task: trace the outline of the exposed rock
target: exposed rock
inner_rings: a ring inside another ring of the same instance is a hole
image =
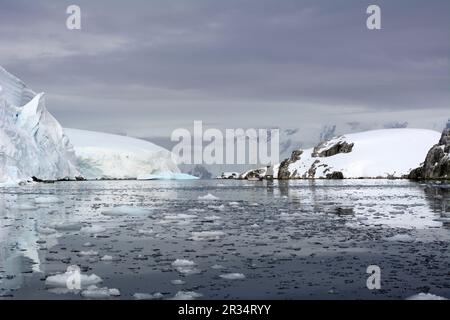
[[[334,172],[327,174],[326,175],[326,179],[344,179],[344,176],[342,172],[338,171],[334,171]]]
[[[193,176],[197,177],[200,179],[211,179],[212,175],[205,167],[200,165],[197,165],[187,173]]]
[[[281,180],[286,180],[291,178],[291,174],[289,170],[289,165],[299,160],[300,160],[302,153],[303,155],[303,150],[294,150],[291,155],[291,157],[282,161],[279,167],[278,172],[278,179]]]
[[[354,143],[349,143],[345,141],[340,139],[333,144],[330,144],[330,141],[326,141],[321,143],[313,149],[312,157],[329,157],[342,153],[349,153],[353,150]],[[330,140],[333,141],[335,140]]]
[[[218,175],[217,179],[238,179],[240,175],[238,174],[240,173],[234,172],[223,172],[219,177]]]
[[[260,168],[262,169],[257,169],[246,172],[245,176],[242,176],[239,178],[244,179],[263,179],[266,174],[266,169],[264,168]]]
[[[443,132],[440,139],[438,144],[434,145],[429,151],[422,166],[411,171],[408,176],[409,179],[417,180],[426,179],[446,179],[450,178],[450,128],[446,128]]]

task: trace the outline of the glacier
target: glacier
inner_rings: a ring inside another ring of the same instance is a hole
[[[45,93],[36,93],[23,82],[0,66],[0,186],[16,185],[21,182],[34,180],[117,179],[135,179],[147,175],[157,175],[174,179],[186,179],[186,176],[180,176],[180,171],[170,151],[144,140],[123,136],[91,131],[63,128],[57,120],[46,110]]]

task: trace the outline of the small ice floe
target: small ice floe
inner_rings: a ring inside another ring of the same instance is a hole
[[[196,292],[190,291],[178,291],[172,299],[173,300],[194,300],[203,296],[202,294]]]
[[[82,233],[89,234],[97,234],[102,233],[106,231],[106,228],[103,227],[98,225],[94,225],[87,227],[83,227],[81,230]]]
[[[199,232],[192,232],[192,240],[199,241],[218,240],[225,236],[225,233],[221,231],[203,231]]]
[[[104,256],[100,258],[100,260],[105,262],[109,262],[113,261],[113,257],[109,255],[104,255]]]
[[[225,205],[221,204],[223,205],[209,205],[208,208],[213,210],[220,211],[224,211],[225,209]]]
[[[94,247],[95,245],[90,242],[87,242],[82,245],[84,247]]]
[[[21,211],[27,211],[35,210],[39,209],[35,206],[31,204],[27,203],[23,203],[21,204],[20,204],[15,207],[14,208]]]
[[[66,289],[70,287],[70,281],[74,279],[74,275],[78,276],[80,288],[86,288],[86,287],[100,283],[103,281],[100,277],[94,274],[88,275],[79,273],[77,274],[69,269],[72,267],[68,267],[68,271],[62,274],[58,274],[51,276],[47,277],[45,281],[45,286],[49,288],[64,288]]]
[[[204,219],[207,220],[214,220],[212,221],[216,220],[220,220],[223,219],[219,216],[214,215],[210,216],[205,216]]]
[[[261,227],[257,224],[255,223],[249,226],[249,227],[253,229],[258,229]]]
[[[192,208],[187,210],[188,212],[199,213],[204,212],[207,210],[200,208]]]
[[[200,270],[196,268],[196,263],[190,260],[184,259],[177,259],[172,263],[172,267],[173,267],[180,273],[188,275],[201,273],[200,272]]]
[[[174,279],[176,280],[171,280],[171,284],[176,285],[184,285],[186,282],[180,279]]]
[[[195,262],[190,260],[184,259],[176,259],[173,263],[172,261],[172,266],[176,268],[177,267],[186,267],[195,266],[196,264]]]
[[[137,300],[158,300],[163,298],[164,296],[162,293],[158,292],[153,294],[143,293],[136,293],[132,296]]]
[[[63,202],[60,198],[53,196],[41,196],[36,198],[35,197],[34,202],[37,204],[44,204],[59,203]]]
[[[447,298],[443,297],[428,293],[420,293],[415,295],[406,298],[406,300],[448,300]]]
[[[57,231],[55,229],[43,226],[38,226],[36,229],[37,232],[43,235],[49,235],[57,233]]]
[[[409,235],[405,234],[398,234],[391,237],[386,238],[384,239],[388,241],[399,242],[411,242],[415,241],[415,239]]]
[[[181,220],[194,219],[198,217],[196,215],[182,214],[173,214],[169,215],[165,215],[164,218],[166,220]]]
[[[252,207],[258,207],[259,205],[259,204],[255,202],[256,203],[250,203],[249,206]]]
[[[239,280],[244,279],[246,278],[244,274],[240,273],[230,273],[226,274],[223,274],[219,276],[220,278],[228,280]]]
[[[149,208],[143,208],[131,206],[118,206],[102,211],[102,214],[108,216],[120,216],[129,215],[133,216],[146,215],[151,213],[151,209]]]
[[[52,228],[58,231],[79,231],[81,230],[83,226],[81,223],[77,222],[62,222],[58,223],[55,223],[49,226]]]
[[[112,288],[111,289],[106,287],[98,287],[95,285],[90,285],[87,289],[82,291],[81,294],[82,297],[90,299],[107,299],[112,297],[116,297],[120,296],[120,292],[118,289]]]
[[[212,269],[217,270],[225,269],[225,267],[221,265],[217,264],[213,264],[215,265],[211,266]]]
[[[139,235],[150,235],[154,234],[154,231],[151,229],[145,230],[147,229],[139,229],[138,232]]]
[[[219,198],[215,196],[210,193],[206,194],[208,195],[203,196],[199,196],[198,199],[201,200],[209,200],[207,201],[219,200]]]
[[[94,256],[98,256],[100,254],[96,251],[92,250],[87,250],[89,251],[82,251],[77,254],[80,256],[86,256],[90,257]]]
[[[233,207],[237,207],[241,205],[240,204],[239,202],[229,202],[228,205]]]

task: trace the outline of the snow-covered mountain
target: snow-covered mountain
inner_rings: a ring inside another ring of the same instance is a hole
[[[387,178],[394,177],[398,178],[408,174],[413,169],[419,166],[423,161],[429,149],[440,137],[439,132],[422,129],[408,129],[388,129],[368,131],[340,136],[319,144],[314,148],[303,150],[295,150],[290,157],[274,167],[274,176],[280,179],[316,178]],[[265,168],[246,172],[240,176],[244,178],[254,176],[264,176]]]
[[[87,179],[135,179],[141,176],[158,173],[172,174],[180,172],[176,164],[172,159],[171,152],[150,142],[143,140],[129,137],[90,131],[64,128],[65,131],[74,147],[77,158],[77,165],[83,177]]]
[[[58,121],[46,110],[44,93],[37,94],[27,87],[23,82],[0,67],[0,184],[6,184],[26,180],[36,177],[43,180],[68,178],[73,179],[81,174],[76,167],[76,158],[73,148]]]
[[[93,179],[120,179],[135,178],[151,174],[158,174],[164,177],[169,176],[175,180],[178,176],[179,170],[169,151],[152,143],[142,140],[128,137],[89,131],[70,129],[63,129],[59,123],[46,109],[44,92],[37,94],[16,77],[0,66],[0,185],[16,184],[22,181],[29,181],[35,178],[42,180],[74,179],[78,178]],[[180,177],[185,179],[186,175]]]

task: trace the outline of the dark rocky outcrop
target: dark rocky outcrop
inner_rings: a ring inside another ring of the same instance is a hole
[[[203,166],[199,165],[197,165],[189,171],[187,173],[200,179],[210,179],[212,178],[212,174]]]
[[[291,178],[291,174],[289,171],[289,165],[299,160],[300,160],[302,153],[303,155],[303,150],[296,150],[292,152],[291,157],[282,161],[279,167],[278,174],[278,179],[281,180],[286,180]]]
[[[344,179],[344,176],[342,172],[338,171],[334,171],[334,172],[327,174],[326,175],[326,179]]]
[[[413,170],[409,173],[408,178],[413,180],[432,179],[450,179],[450,128],[446,128],[443,132],[440,139],[438,144],[434,145],[429,151],[422,166]]]
[[[345,141],[340,141],[328,147],[326,147],[329,142],[329,141],[321,143],[313,149],[312,157],[329,157],[342,153],[349,153],[353,150],[354,143],[349,143]]]

